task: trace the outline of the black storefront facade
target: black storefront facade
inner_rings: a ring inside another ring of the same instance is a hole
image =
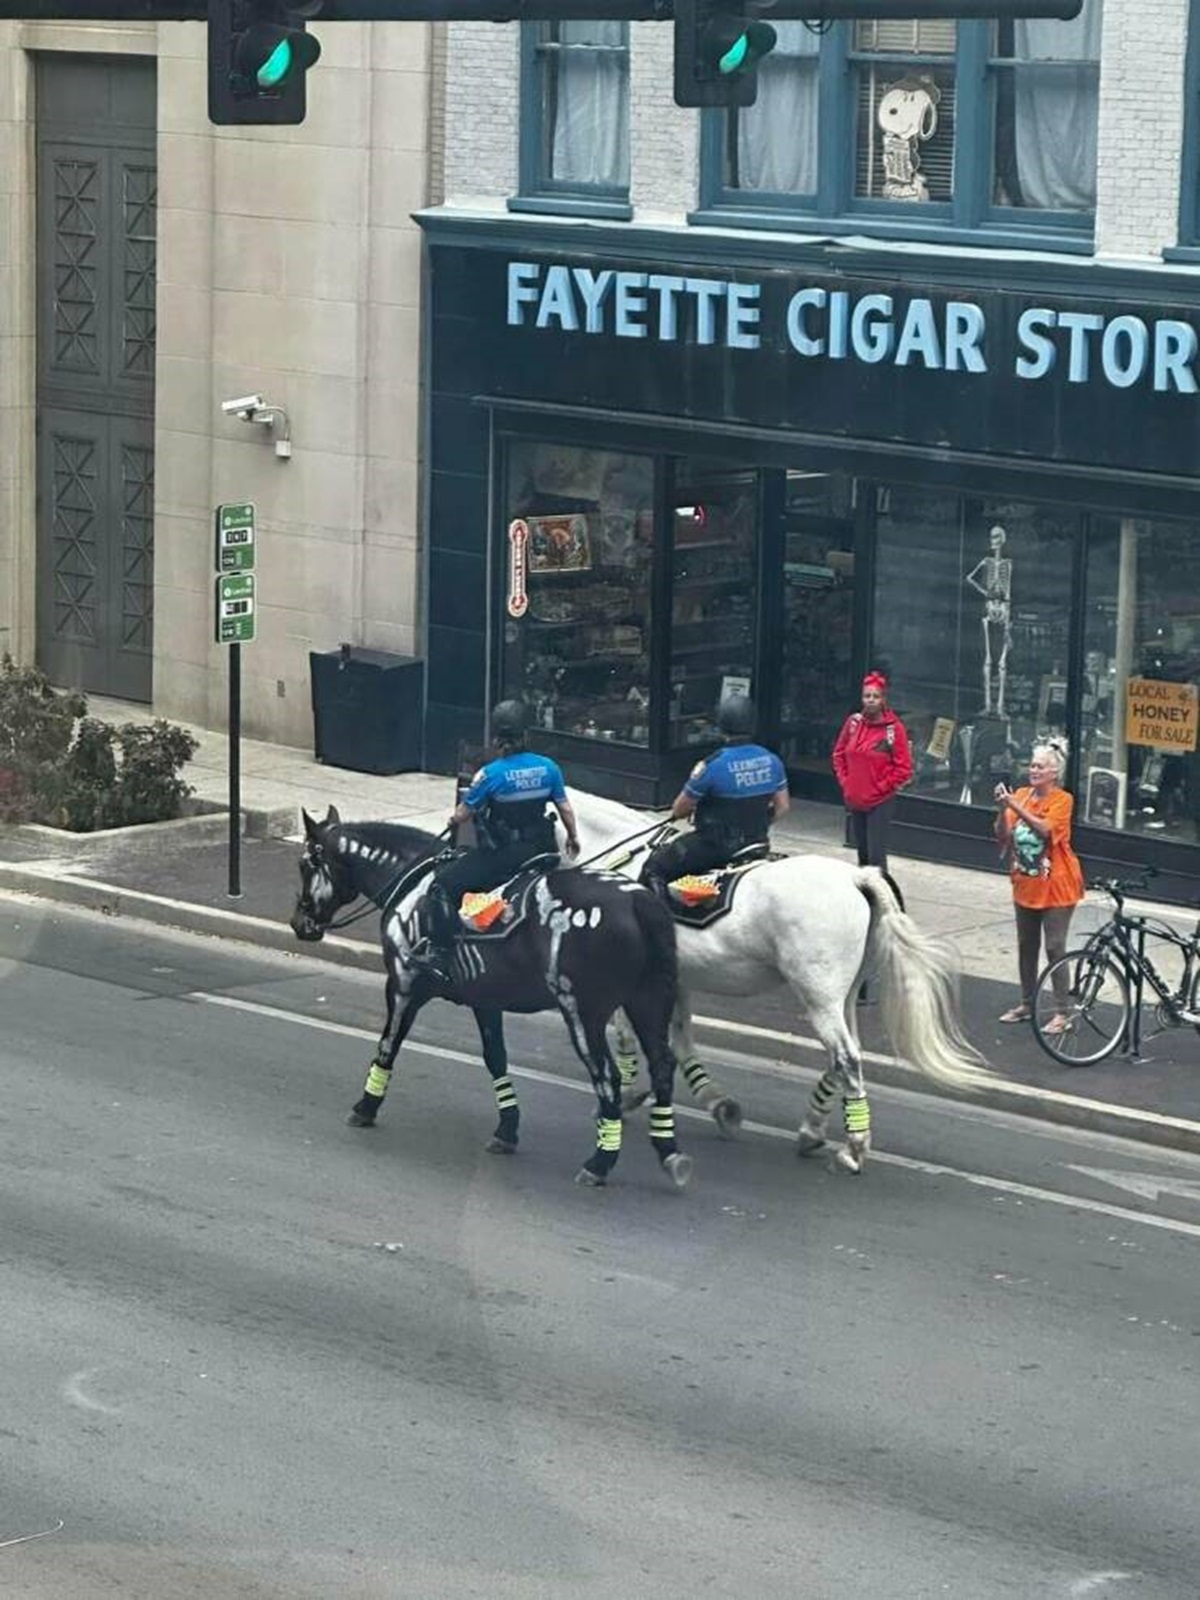
[[[867,666],[883,665],[913,741],[917,774],[901,805],[901,850],[953,860],[991,861],[990,796],[997,779],[1019,777],[1034,739],[1066,734],[1081,848],[1090,864],[1153,862],[1167,894],[1195,893],[1200,872],[1200,764],[1196,735],[1200,642],[1200,305],[1190,275],[1109,270],[1078,262],[884,255],[838,245],[486,221],[426,213],[428,602],[427,767],[449,773],[482,744],[487,704],[517,693],[532,707],[539,744],[561,759],[572,784],[637,804],[664,805],[714,737],[712,714],[723,690],[748,687],[759,707],[762,736],[784,755],[796,795],[835,800],[828,750]]]

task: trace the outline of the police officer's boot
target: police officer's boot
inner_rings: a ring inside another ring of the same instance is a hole
[[[440,984],[449,988],[453,983],[453,958],[456,936],[457,912],[446,889],[438,882],[431,885],[426,897],[424,910],[428,936],[409,953],[405,963],[411,968],[436,980]]]

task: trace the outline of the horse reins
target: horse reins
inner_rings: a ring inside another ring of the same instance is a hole
[[[647,838],[657,832],[666,830],[671,825],[673,818],[659,821],[604,848],[585,860],[574,864],[577,868],[582,869],[615,853],[639,840]],[[636,853],[631,851],[619,865],[623,865]]]

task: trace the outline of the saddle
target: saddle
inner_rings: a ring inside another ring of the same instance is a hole
[[[677,923],[696,929],[709,927],[726,915],[732,908],[738,887],[748,873],[769,860],[781,859],[780,854],[771,852],[767,843],[758,843],[738,851],[727,866],[702,874],[690,874],[668,884],[668,904]]]
[[[494,941],[505,938],[524,922],[529,913],[531,893],[536,883],[559,864],[558,854],[544,854],[530,858],[513,877],[493,890],[464,893],[459,906],[459,938],[469,942]]]

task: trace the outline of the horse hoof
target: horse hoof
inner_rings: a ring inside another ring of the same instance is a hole
[[[663,1168],[676,1189],[681,1190],[687,1187],[690,1180],[694,1163],[691,1157],[681,1152],[674,1152],[663,1159]]]
[[[738,1135],[743,1119],[743,1113],[740,1104],[731,1097],[726,1095],[715,1101],[710,1108],[711,1113],[720,1136],[725,1139],[733,1139]]]
[[[827,1141],[824,1136],[802,1128],[798,1132],[796,1152],[799,1157],[805,1158],[817,1155],[824,1151],[827,1147]]]
[[[593,1172],[585,1166],[577,1172],[574,1180],[577,1185],[587,1187],[602,1187],[607,1185],[607,1176]]]
[[[346,1124],[352,1127],[367,1128],[373,1128],[376,1124],[375,1115],[364,1115],[356,1109],[352,1109],[346,1118]]]
[[[517,1151],[518,1146],[516,1140],[507,1140],[494,1134],[485,1146],[485,1152],[506,1155],[514,1155]]]
[[[626,1091],[622,1094],[620,1110],[623,1117],[632,1114],[642,1107],[650,1097],[651,1091],[647,1089],[634,1089]]]
[[[865,1153],[857,1154],[845,1146],[837,1151],[834,1160],[836,1167],[853,1175],[861,1175],[863,1169]]]

